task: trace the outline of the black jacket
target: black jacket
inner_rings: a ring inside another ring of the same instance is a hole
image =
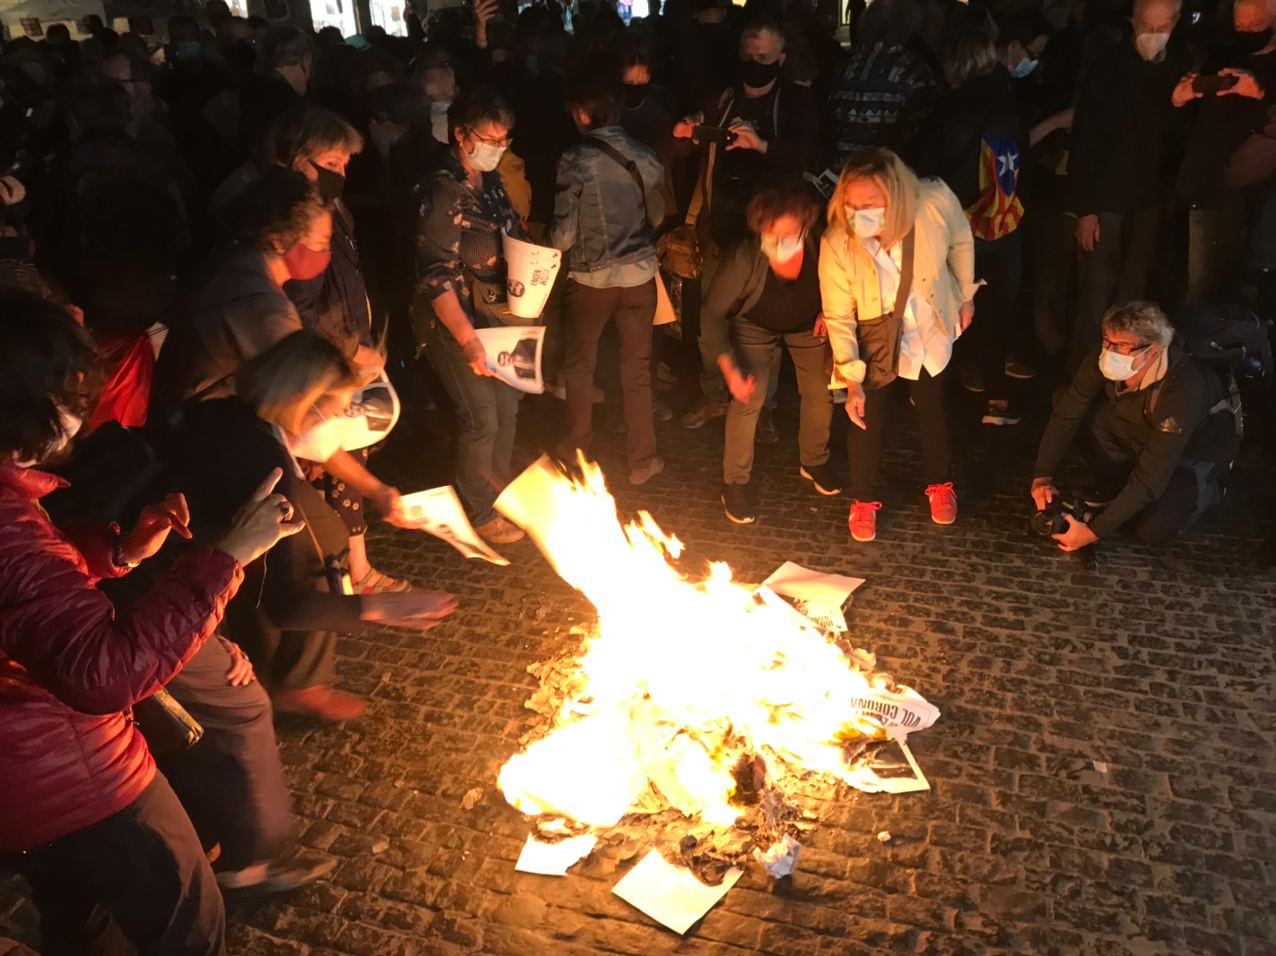
[[[969,79],[958,88],[947,93],[937,107],[927,128],[919,135],[925,146],[919,150],[918,174],[941,178],[957,196],[963,208],[969,208],[980,196],[980,177],[981,145],[985,136],[1014,141],[1019,144],[1018,158],[1021,165],[1027,137],[1019,105],[1012,90],[1010,76],[1003,66],[997,65],[991,73]]]
[[[152,409],[162,415],[190,397],[202,392],[209,398],[229,394],[232,389],[230,378],[241,364],[303,327],[296,309],[270,275],[261,253],[250,247],[234,243],[222,251],[213,266],[179,303],[169,322],[169,332],[158,359],[153,388]]]
[[[1229,414],[1209,414],[1227,395],[1217,374],[1171,345],[1168,370],[1162,382],[1142,391],[1118,390],[1118,384],[1107,380],[1099,370],[1096,350],[1082,364],[1070,385],[1058,400],[1040,444],[1034,471],[1035,476],[1052,476],[1067,453],[1068,447],[1095,406],[1105,401],[1114,411],[1118,432],[1136,462],[1125,487],[1090,526],[1100,538],[1108,536],[1165,492],[1176,466],[1183,462],[1210,462],[1224,464],[1234,459],[1237,449],[1234,418]]]
[[[1172,91],[1188,66],[1173,41],[1160,62],[1147,62],[1139,55],[1128,32],[1118,42],[1107,48],[1084,74],[1079,91],[1072,133],[1069,169],[1073,209],[1079,216],[1107,212],[1125,213],[1163,202],[1168,190],[1173,157],[1166,150],[1176,123],[1176,112],[1171,102]]]

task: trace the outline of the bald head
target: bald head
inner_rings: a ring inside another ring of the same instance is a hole
[[[1233,24],[1237,32],[1258,32],[1271,29],[1276,21],[1276,0],[1236,0],[1233,10]]]

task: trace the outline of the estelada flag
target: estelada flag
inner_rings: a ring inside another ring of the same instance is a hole
[[[980,196],[966,211],[973,233],[978,238],[989,241],[1007,236],[1017,229],[1024,211],[1017,194],[1020,165],[1020,145],[1014,137],[985,134],[981,139],[979,170]]]

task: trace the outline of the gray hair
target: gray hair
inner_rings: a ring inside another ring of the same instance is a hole
[[[1106,331],[1130,333],[1144,341],[1165,348],[1172,342],[1175,332],[1171,323],[1161,308],[1154,302],[1142,300],[1135,300],[1123,305],[1114,306],[1108,309],[1103,318],[1103,327]]]

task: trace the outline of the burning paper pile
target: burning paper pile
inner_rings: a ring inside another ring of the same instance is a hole
[[[755,847],[781,842],[796,815],[782,810],[803,779],[814,773],[866,789],[880,789],[878,777],[867,769],[867,756],[880,742],[903,741],[909,732],[930,727],[939,711],[911,689],[876,671],[873,656],[858,650],[849,655],[822,630],[767,588],[752,589],[735,582],[726,563],[712,563],[706,580],[690,581],[673,566],[683,547],[645,512],[623,528],[599,468],[583,461],[584,479],[573,482],[542,458],[506,489],[496,508],[530,534],[563,579],[583,593],[598,610],[597,624],[577,658],[550,667],[560,678],[548,731],[506,762],[497,781],[508,802],[530,816],[568,821],[578,832],[607,830],[628,814],[673,811],[718,829],[743,828],[753,833],[753,844],[739,844],[737,859],[747,859]]]

